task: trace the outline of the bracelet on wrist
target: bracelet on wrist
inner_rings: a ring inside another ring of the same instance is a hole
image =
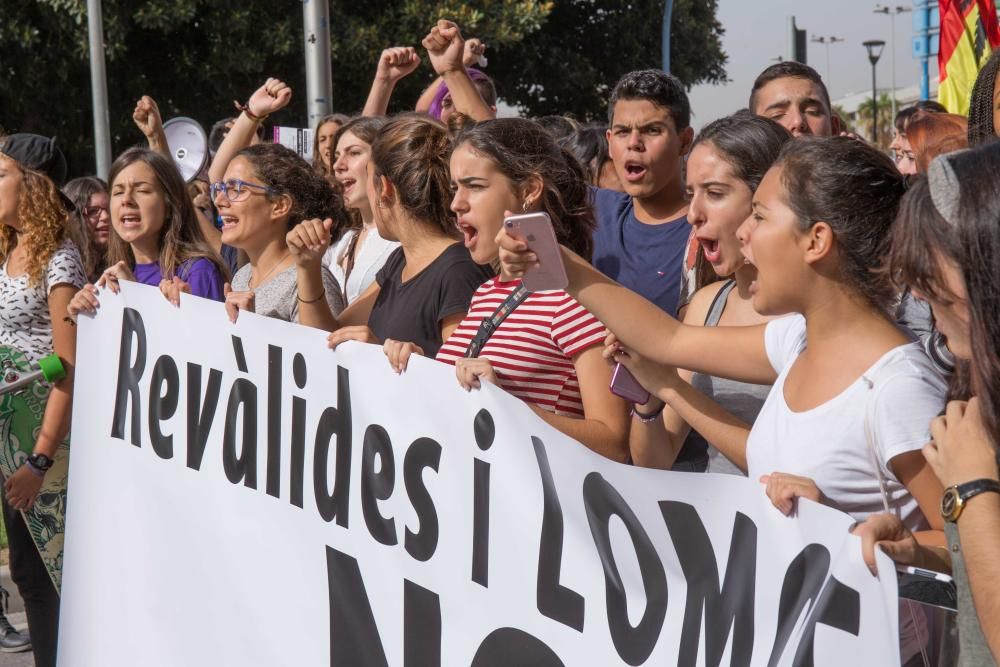
[[[36,465],[29,459],[25,461],[24,465],[28,468],[31,473],[40,478],[44,478],[46,471]]]
[[[300,303],[311,304],[317,302],[325,296],[325,289],[315,298],[310,300],[304,299],[297,293],[297,299]]]
[[[252,112],[247,104],[242,104],[235,100],[234,101],[234,105],[237,110],[243,113],[252,121],[256,123],[261,123],[269,117],[269,113],[259,116]]]
[[[637,418],[642,423],[649,423],[658,419],[662,414],[665,408],[665,403],[651,413],[644,413],[634,406],[631,410],[631,415]]]

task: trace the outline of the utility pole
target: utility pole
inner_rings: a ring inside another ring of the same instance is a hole
[[[308,127],[314,128],[319,119],[332,112],[332,85],[329,17],[329,0],[302,0],[303,6],[305,49]]]
[[[664,11],[662,23],[661,43],[662,49],[662,68],[664,72],[670,74],[670,52],[671,32],[672,16],[673,0],[665,0]]]
[[[878,4],[873,11],[875,13],[881,13],[889,16],[891,23],[890,45],[891,55],[891,110],[894,120],[897,112],[896,85],[896,58],[895,35],[895,19],[896,15],[912,11],[912,8],[901,6],[889,7]]]
[[[830,60],[829,48],[831,44],[845,41],[846,39],[834,36],[826,37],[821,36],[817,37],[815,35],[811,37],[810,41],[814,43],[819,43],[825,45],[826,57],[826,66],[825,79],[827,87],[831,87]]]
[[[90,62],[96,167],[97,176],[107,179],[111,162],[111,148],[104,47],[103,25],[101,0],[87,0],[89,54]]]

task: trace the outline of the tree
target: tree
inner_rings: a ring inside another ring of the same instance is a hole
[[[362,108],[381,48],[396,45],[417,45],[437,18],[453,18],[468,36],[477,36],[489,45],[489,73],[496,78],[501,96],[531,115],[570,112],[583,119],[602,116],[610,88],[621,74],[632,69],[659,66],[663,0],[481,0],[473,4],[457,0],[369,0],[330,0],[334,110],[352,114]],[[111,130],[114,154],[143,139],[130,120],[135,101],[144,93],[156,98],[165,120],[178,115],[192,116],[206,127],[233,112],[233,99],[243,101],[268,75],[283,78],[297,93],[292,104],[271,122],[301,127],[306,122],[301,2],[260,0],[104,0],[103,7]],[[71,175],[94,171],[87,30],[86,0],[5,0],[0,30],[0,126],[11,132],[22,131],[58,136],[70,162]],[[672,52],[674,70],[687,83],[724,80],[725,59],[719,40],[723,30],[715,19],[716,0],[675,0]],[[399,84],[390,110],[411,109],[419,93],[434,77],[427,64]]]
[[[856,126],[870,141],[873,133],[873,118],[876,119],[878,130],[878,148],[887,151],[889,146],[893,139],[894,121],[892,114],[892,102],[887,94],[881,94],[878,99],[876,107],[876,114],[872,113],[873,106],[871,97],[858,107],[856,118]]]
[[[500,97],[532,116],[571,113],[580,119],[592,120],[605,118],[608,98],[615,83],[624,74],[635,69],[660,68],[662,64],[661,30],[664,0],[571,0],[557,3],[539,33],[511,46],[498,49],[490,61],[489,72],[496,80]],[[716,18],[717,0],[675,0],[672,18],[671,69],[688,87],[703,82],[720,83],[726,80],[725,66],[727,58],[720,45],[724,29]]]

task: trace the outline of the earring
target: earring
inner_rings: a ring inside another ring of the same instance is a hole
[[[383,208],[388,208],[388,202],[386,199],[380,198],[377,203],[378,208],[385,209]]]
[[[522,204],[522,213],[526,213],[528,209],[529,205],[529,201],[525,200]]]

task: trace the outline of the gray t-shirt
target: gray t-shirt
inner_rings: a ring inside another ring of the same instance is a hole
[[[253,289],[255,296],[255,312],[262,315],[292,322],[298,322],[299,308],[296,265],[287,268]],[[333,314],[337,316],[345,307],[342,291],[336,279],[326,267],[321,268],[326,300]],[[248,291],[252,268],[248,263],[242,267],[234,276],[231,283],[233,291]],[[306,295],[312,298],[316,295]]]

